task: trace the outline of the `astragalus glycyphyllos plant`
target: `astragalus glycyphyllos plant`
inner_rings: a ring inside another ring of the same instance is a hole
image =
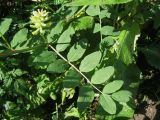
[[[136,0],[93,0],[92,2],[89,0],[47,0],[39,2],[31,2],[24,12],[28,11],[27,21],[15,17],[16,15],[2,19],[0,26],[0,58],[0,97],[3,98],[0,102],[1,111],[0,116],[3,119],[63,119],[81,119],[79,120],[91,119],[89,116],[91,113],[92,119],[108,120],[125,119],[131,119],[134,113],[134,97],[139,83],[140,71],[136,64],[137,50],[137,46],[136,42],[141,34],[141,26],[152,16],[148,16],[140,10],[141,6],[147,2]],[[147,58],[153,55],[153,59],[149,59],[149,63],[156,67],[157,64],[154,59],[158,58],[157,50],[152,47],[148,50],[142,47],[141,49],[145,54]]]

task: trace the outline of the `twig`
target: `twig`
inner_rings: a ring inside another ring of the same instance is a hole
[[[88,78],[77,68],[65,58],[52,46],[50,45],[48,46],[60,57],[72,67],[84,78],[86,79],[87,83],[88,83],[95,89],[100,93],[102,94],[101,90],[99,90],[96,86],[92,84]]]

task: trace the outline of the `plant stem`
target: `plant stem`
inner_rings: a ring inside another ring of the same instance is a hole
[[[101,43],[103,38],[101,31],[102,27],[102,22],[101,18],[99,18],[100,30],[100,37]]]
[[[58,112],[58,104],[56,102],[56,116],[58,120],[58,115],[59,117]]]
[[[74,16],[78,16],[87,6],[86,5],[82,7]]]
[[[65,58],[52,46],[50,45],[48,46],[61,58],[66,62],[78,72],[82,77],[86,79],[87,83],[88,83],[95,89],[100,93],[102,93],[101,90],[99,90],[96,86],[92,84],[88,78],[77,68]]]
[[[8,50],[8,51],[4,51],[4,52],[0,53],[0,57],[5,57],[10,55],[12,55],[17,53],[24,53],[24,52],[27,52],[31,50],[33,50],[41,46],[44,46],[45,44],[44,43],[43,44],[39,44],[39,45],[30,48],[22,49],[22,50]],[[47,44],[46,45],[47,45]]]
[[[0,44],[7,49],[9,49],[11,49],[7,47],[9,46],[5,46],[7,45],[2,43]]]
[[[7,46],[8,49],[11,49],[11,47],[7,40],[6,39],[0,31],[0,36],[1,36],[3,41],[4,41]]]

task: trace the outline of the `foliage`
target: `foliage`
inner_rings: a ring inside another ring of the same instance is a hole
[[[139,51],[144,54],[149,64],[157,69],[160,69],[159,43],[146,35],[145,40],[152,41],[151,45],[146,47],[137,43],[137,40],[140,40],[143,33],[141,32],[144,25],[153,19],[154,25],[154,29],[159,30],[160,24],[157,17],[156,17],[160,10],[160,3],[142,0],[32,0],[26,5],[22,2],[15,0],[15,4],[24,5],[24,9],[21,9],[25,19],[18,15],[16,6],[13,7],[13,12],[4,14],[0,24],[0,112],[0,119],[9,119],[13,120],[22,119],[40,120],[47,119],[78,119],[83,120],[87,119],[89,112],[92,111],[95,119],[119,120],[132,118],[135,106],[134,99],[140,77],[140,72],[136,64],[136,60]],[[91,110],[95,100],[98,104],[95,110]],[[158,32],[156,36],[159,40]],[[150,10],[145,12],[145,9]]]

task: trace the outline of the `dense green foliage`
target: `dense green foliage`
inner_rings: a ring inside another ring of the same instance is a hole
[[[105,120],[127,120],[133,116],[135,107],[134,100],[138,86],[140,82],[140,71],[136,64],[136,60],[138,56],[138,52],[142,52],[149,64],[157,69],[160,69],[159,39],[160,17],[160,3],[143,0],[33,0],[28,3],[26,1],[22,2],[18,0],[13,1],[15,5],[7,6],[11,1],[0,0],[0,5],[3,6],[0,10],[2,18],[0,20],[0,109],[0,119],[22,120],[50,120],[77,119],[84,120],[88,119]],[[152,21],[154,30],[158,31],[154,36],[146,35],[142,32],[144,27]],[[140,42],[151,43],[149,46],[145,46]],[[3,10],[6,6],[10,11],[5,13]]]

